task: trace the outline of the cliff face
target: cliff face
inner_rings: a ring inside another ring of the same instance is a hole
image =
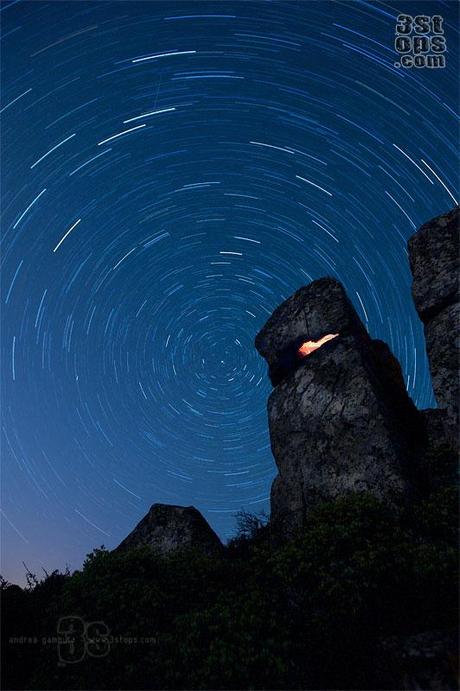
[[[146,515],[116,549],[118,551],[127,551],[136,547],[149,546],[161,554],[166,554],[182,549],[193,548],[210,555],[219,553],[222,548],[221,542],[199,511],[193,507],[185,507],[161,504],[157,503],[152,506]]]
[[[398,504],[411,494],[411,472],[416,451],[415,442],[420,436],[420,423],[417,412],[406,391],[398,362],[384,343],[370,338],[341,285],[333,279],[320,279],[301,289],[278,308],[256,338],[256,347],[269,363],[270,375],[275,387],[269,399],[268,410],[271,445],[279,473],[272,486],[271,501],[272,526],[281,525],[285,531],[300,526],[310,508],[319,501],[336,498],[352,491],[367,491],[384,500]],[[318,343],[327,335],[333,336],[318,348],[302,347],[303,343]]]
[[[268,415],[272,450],[278,469],[271,491],[271,523],[285,532],[302,525],[311,507],[318,501],[337,498],[353,491],[365,491],[397,506],[421,489],[421,466],[425,460],[427,465],[452,442],[458,414],[458,252],[459,214],[457,209],[424,225],[409,241],[411,267],[414,275],[413,295],[418,312],[424,324],[434,388],[441,410],[418,412],[406,391],[399,364],[385,343],[370,338],[339,282],[328,278],[320,279],[299,290],[279,306],[256,337],[255,347],[267,361],[274,389],[268,400]]]
[[[410,264],[413,276],[412,294],[417,311],[424,325],[424,330],[434,392],[440,408],[446,409],[451,424],[454,429],[458,422],[459,390],[459,378],[458,374],[460,338],[459,271],[460,207],[425,223],[411,238],[408,244]]]

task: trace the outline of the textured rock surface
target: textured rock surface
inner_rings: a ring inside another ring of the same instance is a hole
[[[423,446],[420,456],[420,464],[418,478],[418,484],[423,495],[431,491],[454,485],[457,481],[458,455],[458,440],[452,433],[452,423],[448,415],[447,410],[438,408],[421,411],[424,435],[423,440]]]
[[[447,409],[453,425],[457,425],[459,396],[460,318],[459,295],[459,257],[460,211],[458,207],[453,210],[426,223],[411,237],[408,244],[410,263],[413,276],[412,293],[417,311],[424,325],[427,352],[429,360],[434,392],[439,406]]]
[[[183,548],[195,548],[209,555],[218,553],[222,548],[221,542],[199,511],[193,507],[185,507],[161,504],[157,503],[152,506],[146,515],[126,538],[119,545],[116,550],[124,551],[141,546],[150,546],[161,554],[166,554]]]
[[[277,385],[269,398],[268,409],[271,444],[279,473],[273,484],[271,498],[272,525],[281,524],[288,530],[302,524],[310,507],[320,500],[337,498],[353,491],[368,491],[381,498],[398,504],[411,492],[411,476],[416,440],[420,439],[421,419],[406,391],[398,362],[384,343],[370,339],[340,284],[332,279],[321,279],[298,291],[276,310],[256,339],[256,348],[268,360],[272,381]],[[295,353],[300,340],[317,339],[328,333],[339,333],[337,337],[306,357],[296,360],[293,354],[288,366],[278,364],[287,352]]]
[[[296,352],[302,341],[317,340],[326,334],[334,334],[340,332],[342,336],[350,335],[368,337],[367,333],[340,283],[332,279],[324,278],[303,287],[279,306],[256,337],[255,344],[258,351],[268,362],[271,381],[275,385],[291,372],[296,359]]]

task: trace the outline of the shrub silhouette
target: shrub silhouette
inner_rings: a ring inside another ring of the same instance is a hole
[[[323,504],[310,514],[308,524],[288,543],[280,545],[270,540],[270,531],[263,518],[240,513],[238,534],[219,557],[209,558],[191,549],[162,557],[144,547],[125,553],[109,552],[102,547],[89,554],[81,570],[71,574],[54,572],[24,590],[3,582],[4,626],[2,640],[5,657],[3,687],[14,689],[246,689],[393,688],[386,678],[380,642],[387,637],[456,626],[457,581],[455,492],[444,489],[397,515],[370,496],[359,495]],[[102,656],[87,654],[79,663],[59,663],[56,644],[41,644],[41,638],[56,635],[57,620],[66,616],[81,617],[84,622],[103,622],[113,638]],[[37,644],[16,645],[9,640],[21,634],[39,639]]]

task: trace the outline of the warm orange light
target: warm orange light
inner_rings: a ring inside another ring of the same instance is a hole
[[[303,357],[307,356],[327,342],[333,339],[340,334],[327,334],[321,338],[317,341],[307,341],[302,344],[297,351],[299,356]]]

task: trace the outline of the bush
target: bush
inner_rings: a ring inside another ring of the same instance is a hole
[[[9,660],[4,673],[5,688],[88,689],[259,689],[380,688],[378,657],[382,638],[456,626],[457,594],[456,526],[454,493],[444,490],[397,516],[371,496],[360,495],[323,504],[310,514],[307,526],[291,542],[277,546],[270,541],[269,529],[263,517],[239,513],[237,534],[220,557],[207,557],[191,549],[163,557],[144,547],[126,553],[110,552],[100,547],[89,554],[81,570],[72,574],[55,572],[24,590],[4,583],[5,609],[4,637]],[[92,626],[87,654],[80,663],[59,663],[56,644],[15,647],[6,640],[16,632],[38,637],[55,634],[59,617],[79,617],[85,622],[103,622]],[[113,637],[108,647],[94,638],[104,630],[104,625]]]

